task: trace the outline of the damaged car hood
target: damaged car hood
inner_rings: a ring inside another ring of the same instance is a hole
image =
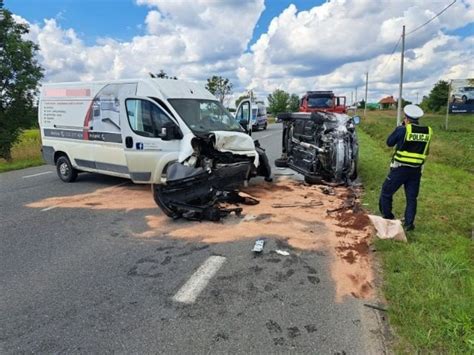
[[[212,138],[214,147],[217,151],[224,152],[228,152],[239,155],[249,156],[254,158],[254,164],[257,168],[259,165],[259,157],[253,140],[248,134],[232,131],[213,131],[206,134],[207,138]],[[181,162],[188,158],[193,152],[191,145],[191,140],[196,136],[192,134],[187,134],[182,140],[184,144],[179,156],[179,161]]]
[[[244,133],[237,132],[221,131],[214,131],[210,133],[213,134],[215,138],[215,148],[220,151],[236,152],[242,152],[255,151],[255,147],[253,139],[248,135]]]
[[[224,131],[214,131],[210,133],[214,136],[215,141],[214,145],[215,149],[221,152],[230,152],[234,154],[250,156],[254,156],[254,164],[257,168],[259,165],[259,157],[256,151],[255,145],[253,139],[249,135],[245,133]]]

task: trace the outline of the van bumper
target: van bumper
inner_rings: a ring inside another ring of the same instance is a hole
[[[193,175],[178,179],[168,180],[166,184],[158,184],[153,186],[153,193],[155,201],[167,216],[175,219],[185,217],[190,214],[205,214],[205,211],[210,210],[218,200],[223,191],[233,191],[247,180],[250,173],[251,166],[251,162],[238,162],[240,163],[229,164],[215,169],[210,173],[201,169],[193,172],[189,171]]]

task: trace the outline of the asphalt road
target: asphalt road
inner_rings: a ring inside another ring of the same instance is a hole
[[[362,354],[383,352],[375,311],[363,306],[363,300],[348,297],[341,303],[335,302],[334,284],[328,272],[330,255],[324,251],[293,253],[288,257],[268,252],[278,247],[275,241],[268,241],[263,255],[256,258],[252,252],[253,242],[243,241],[211,245],[163,238],[142,239],[133,237],[128,231],[145,229],[144,215],[161,213],[158,208],[128,211],[69,208],[39,209],[24,206],[48,197],[76,195],[127,182],[126,180],[93,174],[81,174],[76,184],[65,184],[58,179],[51,165],[0,174],[0,353],[277,353]],[[227,258],[192,304],[186,305],[173,301],[173,297],[209,257],[218,255]],[[254,132],[272,161],[279,156],[281,147],[280,125],[270,125],[268,131]]]

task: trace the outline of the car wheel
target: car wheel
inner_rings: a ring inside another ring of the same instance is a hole
[[[64,182],[69,182],[67,183],[73,182],[75,181],[78,175],[78,171],[74,168],[73,168],[71,163],[68,157],[64,155],[58,158],[56,162],[56,166],[58,177]]]
[[[276,167],[288,167],[288,164],[287,159],[279,158],[274,161]]]
[[[467,103],[467,98],[464,94],[462,97],[462,101],[464,105],[465,104]]]
[[[322,178],[320,177],[308,176],[304,176],[304,179],[305,183],[313,185],[314,184],[320,184],[322,182]]]
[[[265,123],[263,129],[266,130],[267,129],[267,125],[269,124]]]

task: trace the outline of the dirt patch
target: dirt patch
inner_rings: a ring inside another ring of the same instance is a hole
[[[64,208],[82,208],[102,210],[124,210],[129,211],[139,209],[156,209],[157,207],[153,199],[149,185],[135,185],[126,183],[115,186],[99,189],[94,192],[69,196],[54,197],[48,198],[25,205],[28,207],[39,208],[45,208],[54,206]]]
[[[323,193],[318,186],[312,186],[287,178],[281,178],[272,183],[256,181],[242,191],[247,194],[260,200],[259,205],[243,206],[243,215],[240,217],[232,215],[219,222],[196,222],[184,220],[173,220],[165,216],[154,203],[149,186],[125,185],[96,190],[92,193],[50,198],[29,204],[28,207],[42,208],[51,207],[120,210],[153,209],[153,212],[145,216],[147,231],[133,234],[136,238],[168,238],[198,241],[208,244],[230,242],[247,239],[272,238],[291,248],[313,251],[324,249],[332,251],[331,274],[336,286],[336,297],[339,302],[346,296],[365,298],[373,296],[371,284],[373,277],[371,266],[367,235],[369,231],[367,217],[361,212],[352,212],[357,200],[357,194],[342,187],[335,188],[335,196],[330,196]],[[274,208],[282,204],[299,206],[291,208]],[[326,211],[337,209],[333,214]]]
[[[336,217],[338,221],[338,226],[354,229],[360,231],[365,230],[370,224],[370,220],[366,214],[362,212],[356,212],[356,213],[349,211],[345,211],[343,212],[339,212]]]

